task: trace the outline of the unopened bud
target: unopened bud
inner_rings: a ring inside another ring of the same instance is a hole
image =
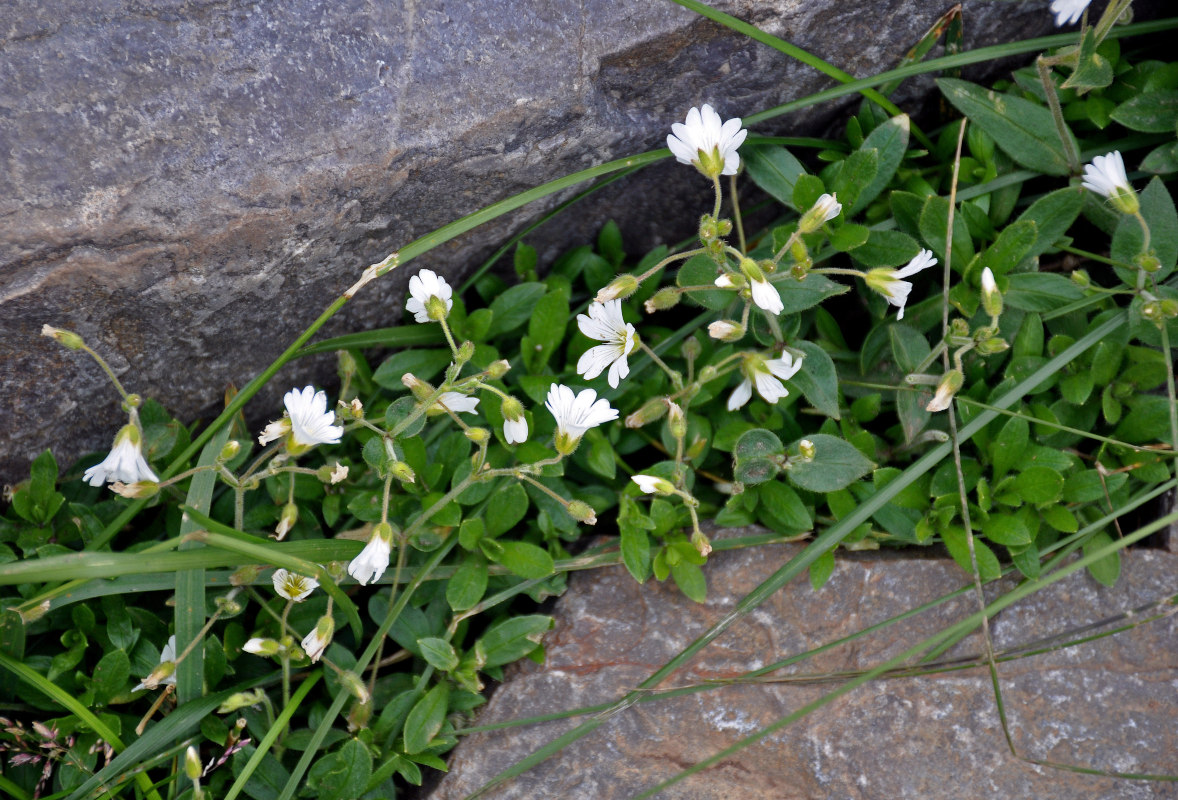
[[[217,713],[226,714],[262,703],[264,699],[264,690],[260,688],[233,694],[222,703],[217,709]]]
[[[953,369],[943,375],[939,383],[934,396],[926,406],[926,410],[931,412],[947,410],[953,398],[963,385],[964,379],[963,373],[957,369]]]
[[[713,283],[718,287],[724,289],[739,289],[747,286],[748,282],[744,276],[739,274],[726,272],[718,277]]]
[[[717,220],[717,234],[722,237],[727,236],[733,231],[733,224],[732,220],[725,218]]]
[[[81,336],[73,332],[61,329],[45,324],[42,329],[42,335],[52,338],[68,349],[77,350],[84,347],[84,341]]]
[[[199,754],[196,747],[190,745],[185,752],[184,768],[186,776],[191,780],[198,780],[201,776],[203,769]]]
[[[749,258],[743,258],[740,262],[740,270],[748,280],[754,283],[758,283],[765,282],[765,276],[757,262]]]
[[[274,538],[278,541],[282,541],[298,519],[298,506],[293,503],[287,503],[283,508],[278,522],[275,529]]]
[[[334,632],[334,620],[330,614],[324,614],[318,621],[315,628],[301,641],[302,648],[313,663],[318,662],[326,648],[331,643]]]
[[[229,441],[222,447],[217,459],[222,462],[228,462],[237,456],[241,449],[241,446],[238,440],[234,439]]]
[[[146,677],[141,682],[144,688],[151,689],[157,688],[159,684],[174,674],[176,667],[175,661],[163,661]]]
[[[698,379],[699,383],[706,383],[714,380],[717,376],[717,371],[715,367],[709,364],[701,369],[698,375]]]
[[[1091,285],[1091,278],[1085,270],[1079,269],[1073,271],[1071,274],[1071,278],[1072,282],[1081,287],[1087,287]]]
[[[467,438],[471,441],[477,444],[482,444],[488,441],[490,437],[489,431],[487,429],[479,427],[466,428],[464,432]]]
[[[1164,315],[1161,302],[1157,300],[1153,300],[1143,304],[1141,313],[1144,318],[1152,322],[1160,324],[1164,318]]]
[[[129,484],[118,482],[111,484],[109,488],[117,494],[125,498],[134,499],[148,498],[153,496],[159,492],[159,484],[153,481],[148,481],[144,480]]]
[[[701,556],[707,557],[712,550],[709,540],[700,530],[695,530],[691,537],[691,542]]]
[[[243,609],[243,605],[234,598],[241,590],[236,588],[224,595],[220,595],[215,598],[214,603],[218,613],[224,617],[230,617],[240,613]]]
[[[492,380],[498,380],[505,376],[510,369],[510,363],[503,358],[492,363],[486,370],[487,377]]]
[[[245,652],[260,656],[267,657],[273,656],[279,653],[282,648],[280,642],[271,638],[253,637],[246,642],[241,649]]]
[[[316,472],[316,477],[323,483],[336,484],[346,479],[349,473],[349,468],[337,462],[333,465],[322,465]]]
[[[368,703],[370,699],[370,695],[361,678],[355,673],[351,671],[341,671],[338,675],[341,686],[362,704]]]
[[[346,719],[349,731],[352,732],[367,728],[372,717],[373,709],[371,702],[356,702],[350,709]]]
[[[1003,308],[1003,300],[990,267],[983,268],[981,279],[982,301],[983,308],[993,319],[1001,315]]]
[[[677,288],[671,287],[665,287],[657,292],[650,298],[645,301],[644,307],[647,313],[653,313],[659,310],[666,310],[672,308],[678,304],[682,293]]]
[[[346,350],[339,350],[337,353],[337,372],[340,377],[342,383],[346,383],[357,374],[359,367],[357,361],[350,351]]]
[[[799,231],[804,235],[818,230],[827,222],[840,214],[842,207],[838,202],[836,194],[823,194],[810,209],[803,214],[799,222]]]
[[[416,399],[423,402],[429,399],[434,392],[434,387],[428,383],[419,379],[411,373],[406,373],[402,378],[402,382],[412,393]]]
[[[1138,254],[1134,259],[1134,264],[1147,273],[1152,273],[1161,269],[1161,262],[1154,251],[1150,251]]]
[[[456,362],[461,365],[469,362],[474,355],[475,351],[475,346],[473,342],[466,340],[459,347],[456,356]]]
[[[1167,318],[1173,318],[1178,317],[1178,301],[1171,299],[1162,299],[1160,303],[1162,315]]]
[[[504,419],[510,421],[517,421],[524,418],[524,409],[521,403],[515,398],[509,396],[503,400],[500,410]]]
[[[699,238],[706,243],[714,241],[719,234],[717,222],[715,218],[710,215],[705,215],[701,217],[699,229]]]
[[[723,341],[730,342],[734,342],[744,337],[745,333],[744,327],[737,322],[730,320],[718,320],[709,324],[708,331],[710,337]],[[701,371],[701,380],[705,380],[703,376]]]
[[[260,567],[256,565],[246,565],[239,568],[231,574],[229,581],[231,586],[235,587],[249,585],[253,584],[260,574]]]
[[[406,462],[397,460],[390,463],[388,468],[391,475],[404,483],[415,483],[415,474],[412,468]]]
[[[625,424],[627,428],[639,428],[660,419],[667,412],[667,401],[662,397],[650,399],[637,410],[626,417]]]
[[[595,298],[596,302],[603,303],[616,299],[623,299],[629,297],[638,289],[639,285],[637,278],[629,274],[623,274],[616,278],[606,286],[599,290]]]
[[[999,337],[991,337],[981,340],[977,345],[978,352],[982,355],[990,355],[1000,353],[1009,349],[1009,344],[1003,339]]]
[[[679,440],[687,436],[687,422],[685,414],[683,410],[677,403],[668,402],[668,428],[672,436]]]
[[[640,474],[632,476],[632,481],[639,487],[641,491],[647,494],[656,494],[662,496],[670,495],[675,493],[674,485],[669,481],[663,478],[650,475]]]
[[[798,444],[799,450],[799,454],[803,459],[811,460],[816,456],[816,448],[813,442],[808,439],[802,439]]]
[[[597,519],[594,510],[585,502],[578,500],[574,500],[569,503],[567,507],[568,514],[578,521],[591,525],[596,525]]]
[[[692,360],[698,358],[702,353],[702,346],[694,335],[687,338],[681,346],[681,354],[685,359]]]

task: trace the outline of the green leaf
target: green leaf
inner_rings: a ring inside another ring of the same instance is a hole
[[[734,457],[739,461],[752,458],[778,456],[785,452],[784,446],[775,433],[763,428],[756,428],[747,431],[740,436],[733,450]]]
[[[941,533],[942,540],[953,558],[967,574],[973,574],[969,551],[969,546],[966,532],[962,529],[954,526],[944,529]],[[978,571],[982,580],[987,581],[993,580],[1001,576],[1001,567],[994,553],[986,544],[975,537],[974,542],[974,550],[978,565]]]
[[[1103,585],[1110,587],[1115,586],[1120,574],[1120,555],[1119,551],[1114,551],[1106,556],[1090,564],[1088,569],[1093,578]],[[1083,546],[1085,556],[1113,543],[1113,539],[1107,532],[1099,531],[1092,536]]]
[[[486,561],[477,554],[469,553],[464,559],[446,585],[446,599],[451,608],[457,612],[466,611],[478,604],[487,589],[488,571]],[[462,527],[466,528],[466,523],[476,520],[465,520]]]
[[[1140,169],[1144,172],[1162,175],[1168,175],[1178,172],[1178,143],[1167,142],[1155,148],[1141,162]]]
[[[513,265],[516,273],[521,279],[526,280],[530,277],[534,276],[535,269],[538,263],[537,252],[534,248],[526,244],[521,241],[517,246],[513,258]]]
[[[490,307],[493,317],[488,333],[488,338],[493,338],[512,331],[529,320],[538,302],[549,291],[544,283],[532,282],[517,285],[509,288],[493,300]]]
[[[794,205],[794,188],[798,177],[806,172],[804,167],[786,148],[777,146],[765,147],[754,146],[746,148],[742,155],[747,173],[758,187],[786,206],[798,210]]]
[[[946,198],[934,195],[926,199],[919,218],[919,228],[921,236],[943,265],[945,259],[949,204]],[[953,231],[952,266],[956,272],[961,273],[974,257],[974,249],[967,222],[963,214],[954,214]]]
[[[441,683],[430,690],[417,702],[409,713],[404,726],[404,746],[406,754],[414,754],[425,750],[442,727],[448,707],[449,687],[448,683]]]
[[[1149,133],[1173,133],[1178,125],[1178,91],[1171,90],[1140,93],[1118,106],[1112,113],[1112,119],[1132,130]]]
[[[623,496],[620,501],[618,520],[620,536],[620,547],[624,565],[635,580],[641,584],[645,582],[650,575],[651,565],[651,555],[649,538],[646,531],[654,524],[641,513],[637,504],[632,498]]]
[[[1178,259],[1178,211],[1169,192],[1160,178],[1154,177],[1140,194],[1141,213],[1150,229],[1150,248],[1161,264],[1161,268],[1151,276],[1156,281],[1163,281],[1171,274]],[[1125,215],[1119,222],[1113,236],[1110,256],[1115,260],[1132,263],[1144,247],[1144,238],[1140,222],[1136,218]],[[1128,285],[1136,286],[1137,270],[1120,267],[1114,267],[1119,277]]]
[[[593,438],[587,453],[586,464],[592,472],[605,478],[611,480],[615,477],[617,465],[614,449],[608,439],[603,436],[598,436]]]
[[[1017,96],[1002,94],[958,79],[942,78],[936,81],[949,102],[992,137],[998,145],[1019,164],[1035,171],[1058,176],[1066,176],[1070,172],[1066,156],[1050,111],[1041,105]],[[1069,131],[1073,151],[1078,149]]]
[[[120,648],[109,652],[95,666],[91,685],[94,690],[94,704],[98,706],[105,705],[108,701],[122,690],[130,677],[130,661],[126,652]]]
[[[525,365],[530,372],[535,373],[543,371],[552,355],[563,339],[570,317],[569,297],[564,291],[554,291],[545,295],[536,305],[528,325],[529,332],[521,347],[521,355]]]
[[[426,637],[418,640],[418,646],[425,660],[436,669],[445,672],[451,671],[459,665],[459,658],[453,646],[447,641],[438,637]]]
[[[1038,238],[1037,225],[1033,220],[1020,220],[1010,224],[1000,233],[998,238],[982,255],[981,262],[983,266],[989,267],[995,276],[1003,276],[1013,271],[1024,259]]]
[[[796,179],[793,198],[793,207],[803,213],[814,205],[821,195],[825,193],[826,189],[821,179],[816,176],[803,174]]]
[[[367,747],[357,739],[350,739],[337,751],[321,759],[309,772],[308,779],[319,784],[315,796],[321,800],[351,800],[360,796],[364,793],[372,773],[372,759]]]
[[[1114,77],[1113,64],[1097,49],[1099,44],[1095,28],[1087,27],[1083,34],[1078,55],[1078,64],[1061,86],[1062,89],[1074,89],[1081,95],[1091,90],[1107,87],[1112,83]]]
[[[464,519],[459,528],[459,543],[462,548],[468,551],[474,551],[486,533],[486,528],[484,520],[477,517]]]
[[[597,251],[608,260],[616,270],[625,259],[623,241],[620,229],[616,222],[611,219],[602,227],[597,239]]]
[[[905,264],[918,254],[921,248],[917,240],[903,232],[895,230],[877,230],[871,229],[866,244],[855,249],[851,257],[868,268],[894,267]]]
[[[787,471],[788,478],[800,488],[816,492],[833,492],[848,486],[871,471],[873,464],[848,442],[835,436],[823,434],[815,434],[808,437],[815,447],[815,456],[807,463],[793,462]],[[797,442],[791,448],[791,452],[796,452]]]
[[[817,557],[811,565],[809,569],[809,577],[812,588],[816,591],[826,584],[833,573],[835,566],[835,557],[834,550],[829,550]]]
[[[931,349],[925,336],[916,330],[902,323],[893,323],[887,328],[892,354],[897,366],[906,373],[913,373],[923,363],[930,353]]]
[[[1051,468],[1043,466],[1031,466],[1017,475],[1012,486],[1013,490],[1021,497],[1024,502],[1039,505],[1053,503],[1061,497],[1064,483],[1063,476]]]
[[[708,255],[701,254],[688,259],[680,268],[676,276],[676,284],[680,287],[705,286],[713,286],[717,276],[717,266]],[[706,289],[687,293],[687,297],[694,302],[712,310],[722,310],[737,298],[733,291],[718,289]]]
[[[1082,211],[1084,204],[1084,193],[1074,186],[1052,192],[1037,200],[1021,214],[1015,224],[1030,223],[1035,224],[1036,236],[1034,242],[1024,254],[1023,259],[1039,256],[1053,248],[1066,233]]]
[[[809,402],[821,413],[833,419],[840,419],[838,381],[834,363],[824,349],[812,342],[799,340],[794,345],[804,353],[802,368],[790,381],[798,387]]]
[[[870,133],[861,146],[861,150],[876,150],[878,154],[877,170],[873,178],[862,187],[850,211],[846,213],[847,218],[866,207],[885,189],[900,166],[908,146],[910,127],[910,119],[905,113],[892,118],[877,127]]]
[[[485,667],[501,666],[515,661],[529,654],[538,647],[544,635],[552,626],[552,617],[540,615],[526,615],[504,619],[491,625],[479,640],[486,658]]]
[[[1031,543],[1032,539],[1030,532],[1022,521],[1017,517],[1004,514],[995,514],[982,524],[982,534],[992,542],[1009,546],[1023,546]]]
[[[671,566],[671,574],[676,584],[686,597],[697,603],[703,603],[706,599],[706,580],[702,570],[699,566],[684,560]]]
[[[995,483],[1020,462],[1029,441],[1030,434],[1028,421],[1021,417],[1010,417],[1003,425],[989,447],[990,456],[993,467],[993,479]]]
[[[1009,275],[1007,291],[1003,295],[1004,303],[1012,308],[1034,312],[1051,311],[1083,298],[1083,291],[1070,280],[1056,273],[1028,272]]]
[[[831,183],[831,193],[836,195],[844,208],[843,219],[848,219],[853,211],[858,208],[858,199],[863,189],[871,185],[879,170],[880,153],[875,148],[853,152],[842,162],[841,167]]]
[[[555,568],[554,561],[548,551],[534,544],[521,541],[508,540],[499,542],[501,550],[494,559],[515,574],[528,579],[536,579],[546,577],[552,574]]]
[[[1170,402],[1167,397],[1152,395],[1138,395],[1127,400],[1129,412],[1117,427],[1113,435],[1117,439],[1133,444],[1146,444],[1169,440],[1170,436],[1169,418]]]
[[[382,387],[394,391],[408,391],[402,382],[403,375],[411,373],[423,381],[430,381],[442,372],[453,360],[452,354],[446,350],[415,350],[403,351],[392,355],[381,364],[373,374],[372,380]]]
[[[761,520],[774,531],[780,533],[795,533],[811,530],[813,523],[809,511],[796,492],[788,486],[778,481],[761,484],[756,490],[759,498],[757,510]]]
[[[828,298],[850,292],[850,287],[831,280],[820,274],[810,273],[801,281],[789,278],[770,281],[778,290],[784,306],[782,315],[795,314],[818,305]]]
[[[492,495],[491,499],[484,513],[485,535],[489,537],[496,537],[514,528],[525,516],[529,503],[526,492],[520,484],[516,482],[511,484],[505,489]]]
[[[1052,505],[1042,510],[1042,519],[1049,526],[1055,530],[1065,533],[1076,533],[1079,529],[1079,523],[1074,513],[1063,505]]]
[[[850,252],[866,243],[871,232],[866,226],[848,223],[834,230],[830,238],[831,245],[837,252]]]

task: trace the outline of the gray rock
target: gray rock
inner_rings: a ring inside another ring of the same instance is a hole
[[[505,197],[590,165],[660,146],[670,125],[694,104],[709,100],[727,115],[750,113],[831,85],[832,80],[670,3],[509,0],[385,2],[308,0],[262,4],[233,0],[43,0],[0,15],[0,393],[0,480],[20,479],[33,455],[51,444],[63,460],[106,446],[121,423],[115,396],[95,364],[38,336],[45,322],[77,331],[108,358],[130,390],[157,398],[184,420],[214,414],[227,384],[243,385],[266,365],[371,263],[447,222]],[[892,66],[945,8],[916,0],[736,1],[718,4],[862,76]],[[605,193],[576,217],[537,235],[545,261],[616,215],[634,252],[690,231],[708,192],[690,170],[664,165]],[[967,45],[976,46],[1049,30],[1046,0],[1018,3],[970,0],[966,12]],[[452,277],[467,273],[495,244],[562,198],[552,198],[442,246],[412,266],[438,268]],[[369,287],[324,329],[325,335],[398,323],[409,269]],[[331,380],[332,358],[301,359],[284,370],[249,411],[256,422],[276,415],[281,393],[296,383]],[[813,133],[837,115],[830,105],[759,128]]]
[[[656,795],[667,800],[855,798],[871,800],[902,798],[1038,798],[1178,798],[1173,784],[1114,779],[1028,765],[1011,757],[1000,726],[987,669],[975,668],[869,682],[789,727]],[[902,622],[773,673],[776,682],[721,686],[685,696],[656,698],[627,708],[543,764],[484,795],[489,800],[544,797],[628,799],[808,704],[839,684],[812,679],[819,674],[872,668],[976,610],[976,599],[968,594]],[[621,567],[576,575],[555,608],[555,629],[546,637],[546,663],[516,666],[479,717],[482,725],[617,701],[733,608],[734,604],[802,548],[796,544],[713,554],[708,564],[709,600],[697,606],[666,585],[638,586]],[[1172,616],[1093,642],[998,664],[1014,745],[1028,758],[1130,773],[1174,773],[1178,624]],[[737,676],[838,639],[954,591],[968,581],[953,561],[912,555],[840,554],[830,583],[815,593],[804,578],[793,581],[722,635],[664,683],[663,689]],[[1138,550],[1125,554],[1120,584],[1108,590],[1081,572],[1002,612],[991,627],[998,652],[1070,631],[1171,596],[1178,555]],[[456,800],[581,721],[583,717],[469,735],[452,754],[449,772],[429,799]],[[947,657],[981,653],[980,635],[959,642]]]

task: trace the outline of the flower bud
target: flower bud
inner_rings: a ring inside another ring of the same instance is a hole
[[[148,498],[153,496],[159,492],[159,484],[153,481],[144,480],[129,484],[118,482],[111,484],[109,488],[117,494],[125,498],[134,499]]]
[[[632,476],[631,480],[646,494],[656,494],[662,496],[670,495],[675,493],[674,485],[669,481],[663,478],[655,476],[642,474]]]
[[[1161,262],[1154,251],[1151,250],[1146,252],[1140,253],[1134,258],[1134,264],[1147,273],[1152,273],[1161,269]]]
[[[228,441],[222,448],[218,456],[218,460],[222,462],[228,462],[237,456],[241,449],[241,446],[238,440],[234,439]]]
[[[681,346],[681,354],[683,358],[690,360],[698,358],[702,353],[702,346],[694,335],[687,338]]]
[[[639,428],[661,418],[667,412],[667,401],[662,397],[650,399],[637,410],[625,418],[625,425],[629,428]]]
[[[737,289],[744,288],[749,283],[743,275],[739,274],[727,272],[717,277],[714,283],[717,287],[724,289]]]
[[[799,443],[799,454],[803,459],[812,460],[816,454],[816,448],[813,442],[808,439],[802,439]]]
[[[994,318],[1001,315],[1003,308],[1003,300],[990,267],[983,268],[981,279],[982,304],[987,314]]]
[[[373,707],[371,702],[357,702],[352,706],[347,716],[347,723],[349,732],[354,732],[368,727],[373,711]]]
[[[604,303],[616,299],[624,299],[633,294],[639,288],[639,282],[635,276],[628,274],[624,274],[619,276],[606,286],[599,290],[595,298],[596,303]]]
[[[75,333],[70,331],[61,329],[45,324],[42,329],[42,335],[52,338],[68,349],[75,350],[81,349],[85,346],[82,337]]]
[[[339,350],[337,353],[337,373],[341,379],[341,383],[346,383],[357,374],[359,367],[357,361],[350,351],[346,350]]]
[[[474,355],[475,351],[475,346],[473,342],[466,340],[459,347],[456,356],[456,362],[461,365],[469,362]]]
[[[682,408],[676,403],[672,402],[668,402],[668,428],[672,436],[678,439],[684,438],[687,434],[687,422],[685,414]]]
[[[712,550],[709,540],[700,530],[695,530],[691,537],[691,542],[701,556],[707,557]]]
[[[21,618],[22,623],[27,625],[40,619],[46,615],[50,609],[50,600],[45,600],[38,604],[30,607],[19,606],[13,607]]]
[[[176,666],[174,661],[169,660],[162,662],[146,677],[141,682],[144,688],[151,689],[157,688],[161,682],[163,682],[174,674]]]
[[[318,662],[326,648],[332,641],[334,630],[334,620],[330,614],[324,614],[318,621],[315,628],[303,639],[301,644],[302,648],[313,663]]]
[[[248,691],[235,693],[225,700],[217,709],[217,713],[226,714],[248,707],[256,705],[263,702],[264,698],[264,690],[259,688]]]
[[[594,510],[585,502],[578,500],[574,500],[569,503],[567,507],[568,514],[578,521],[591,525],[596,525],[597,519]]]
[[[988,337],[979,342],[976,348],[981,355],[990,355],[1000,353],[1009,349],[1009,344],[1003,339],[999,337]]]
[[[235,589],[224,595],[217,596],[214,601],[217,612],[224,617],[234,616],[243,610],[242,604],[235,599],[235,595],[241,590]]]
[[[810,209],[803,214],[799,222],[799,231],[804,235],[818,230],[827,222],[841,213],[842,206],[838,203],[836,194],[823,194]]]
[[[371,699],[368,691],[360,677],[355,673],[351,671],[341,671],[338,675],[341,686],[361,703],[366,704]]]
[[[1163,316],[1167,318],[1173,318],[1178,317],[1178,301],[1171,299],[1164,299],[1160,301],[1161,311]]]
[[[685,450],[684,457],[687,461],[696,461],[702,455],[708,444],[707,440],[698,435]]]
[[[396,478],[404,483],[415,483],[415,474],[412,468],[404,461],[397,460],[392,462],[388,466],[389,472]]]
[[[261,568],[257,565],[246,565],[239,568],[231,574],[229,581],[231,586],[237,587],[251,584],[258,578]]]
[[[724,237],[730,235],[733,229],[733,223],[731,219],[723,218],[717,220],[717,232],[719,236]]]
[[[472,427],[464,430],[466,437],[471,441],[477,444],[482,444],[488,441],[490,437],[489,431],[481,427]]]
[[[282,648],[280,642],[271,638],[253,637],[244,644],[241,650],[252,654],[267,657],[277,655]]]
[[[283,508],[277,525],[276,525],[274,537],[277,541],[282,541],[293,526],[297,522],[299,513],[297,504],[291,503],[287,503]]]
[[[1091,278],[1085,270],[1079,269],[1073,271],[1071,274],[1071,278],[1072,282],[1081,287],[1085,288],[1091,285]]]
[[[203,769],[201,761],[196,747],[191,745],[187,749],[185,754],[184,767],[185,775],[191,780],[198,780],[201,776]]]
[[[698,382],[702,384],[714,380],[717,376],[717,370],[713,365],[709,364],[701,369],[698,376]]]
[[[487,368],[486,373],[488,379],[497,380],[505,376],[510,369],[510,363],[505,359],[501,359],[494,362]]]
[[[1144,318],[1160,326],[1164,318],[1161,301],[1153,300],[1143,304],[1141,313]]]
[[[644,306],[647,313],[653,313],[659,310],[666,310],[672,308],[678,304],[681,297],[681,293],[677,288],[671,287],[665,287],[657,292],[650,298],[646,300]]]
[[[951,369],[941,378],[933,398],[926,406],[926,411],[933,412],[947,410],[954,396],[964,383],[963,373],[957,369]]]
[[[699,236],[702,241],[709,242],[716,240],[719,234],[718,225],[716,219],[710,215],[702,215],[699,228]]]
[[[411,373],[406,373],[402,378],[402,384],[409,389],[416,399],[423,402],[429,399],[434,392],[434,387],[428,383],[417,378]]]
[[[718,320],[709,324],[708,329],[709,336],[713,338],[728,342],[734,342],[739,340],[745,336],[745,329],[737,322],[730,320]],[[705,380],[703,376],[701,371],[701,380]]]

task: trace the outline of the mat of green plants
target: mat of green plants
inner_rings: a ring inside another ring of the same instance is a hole
[[[4,500],[0,531],[0,791],[14,798],[391,798],[440,769],[506,666],[524,657],[542,661],[550,620],[538,603],[565,590],[570,572],[620,564],[639,582],[670,581],[695,602],[709,593],[703,568],[713,550],[797,539],[808,545],[717,624],[614,706],[620,712],[790,579],[804,579],[819,593],[845,550],[942,547],[958,564],[978,611],[878,667],[852,676],[782,725],[895,668],[935,657],[1009,605],[1080,569],[1109,586],[1119,580],[1120,552],[1176,521],[1159,509],[1176,484],[1178,421],[1172,348],[1178,336],[1178,218],[1172,192],[1178,168],[1178,62],[1165,60],[1178,18],[1133,22],[1131,0],[1113,0],[1100,15],[1083,0],[1053,1],[1057,35],[965,51],[960,6],[943,17],[892,71],[858,80],[792,45],[693,0],[679,3],[837,79],[837,87],[770,109],[741,109],[722,96],[667,119],[667,147],[590,168],[497,203],[404,246],[377,264],[356,267],[355,283],[210,423],[177,420],[74,332],[69,319],[46,320],[45,335],[106,370],[125,410],[110,450],[61,466],[47,449]],[[443,242],[538,199],[581,187],[537,224],[549,222],[616,179],[671,158],[709,194],[690,240],[635,253],[613,221],[602,220],[599,237],[542,264],[522,231],[460,285],[410,262]],[[392,273],[409,275],[403,325],[322,340],[316,333],[349,299]],[[282,407],[249,410],[270,424],[248,426],[245,407],[285,363],[325,351],[338,353],[338,384],[288,387]],[[798,108],[856,95],[836,136],[804,139],[758,135]],[[911,76],[934,74],[942,108],[915,121],[890,99]],[[961,67],[1017,56],[1029,64],[987,87],[961,79]],[[495,778],[508,781],[601,723],[599,713]],[[1005,573],[1018,587],[987,599],[982,586]],[[720,757],[701,752],[698,763],[643,795],[652,795]],[[716,536],[718,529],[756,524],[762,535]],[[1001,682],[990,654],[994,701],[1001,710]],[[1120,628],[1164,615],[1168,602]],[[1174,780],[1168,775],[1117,775],[1127,780]]]

